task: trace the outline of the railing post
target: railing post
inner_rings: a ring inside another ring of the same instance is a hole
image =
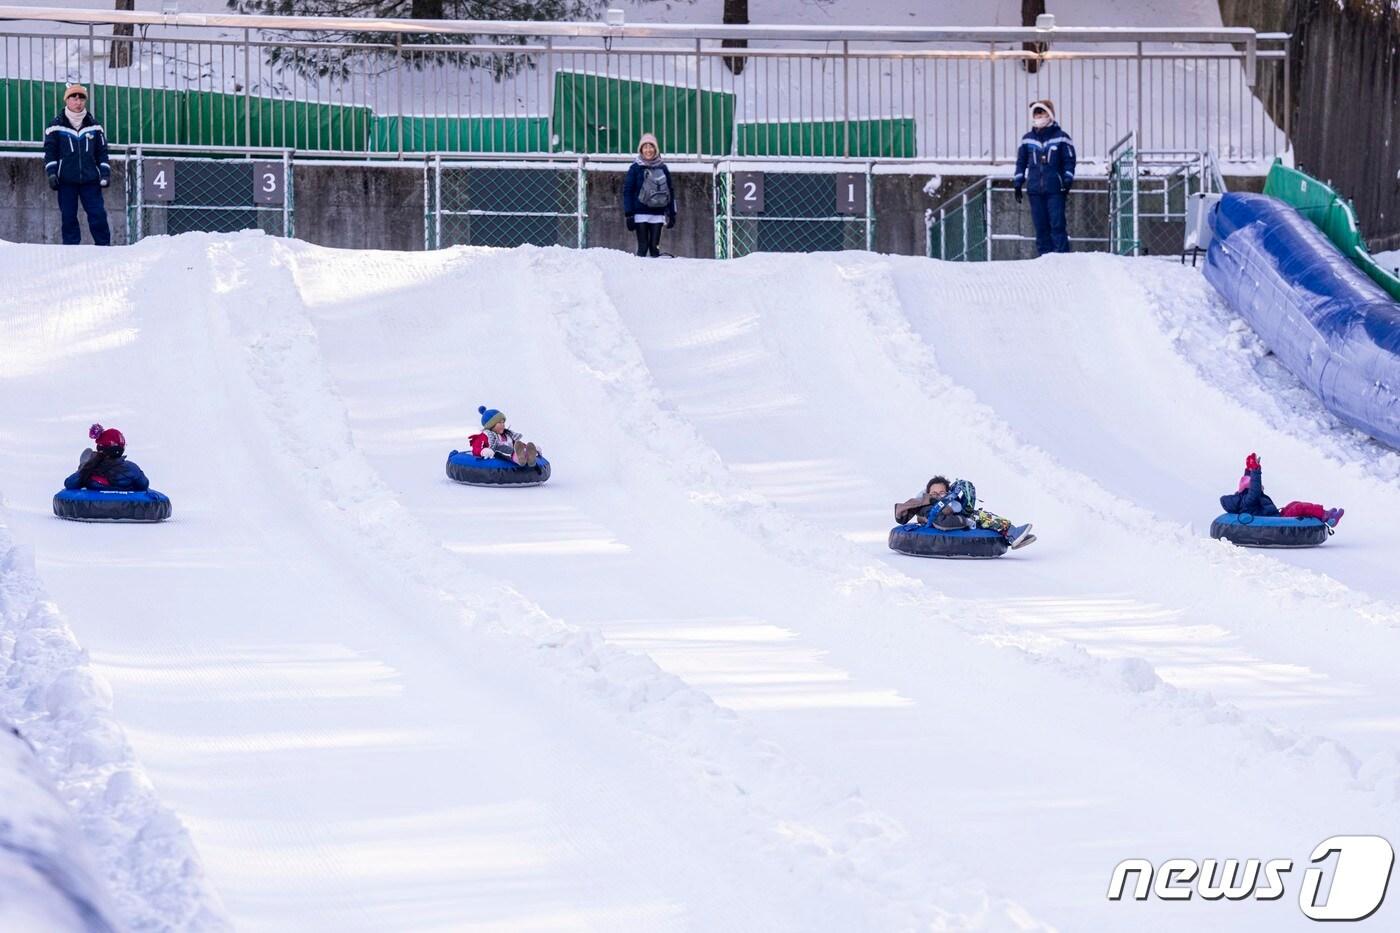
[[[850,71],[849,40],[842,40],[842,77],[843,99],[843,139],[842,158],[849,158],[850,152]]]
[[[1291,118],[1291,36],[1284,40],[1283,77],[1283,118],[1284,146],[1287,147],[1292,141]]]
[[[939,256],[940,260],[946,261],[946,210],[940,208],[939,217]]]
[[[867,162],[866,169],[866,251],[873,252],[875,247],[875,212],[874,208],[875,200],[875,179],[873,162]]]
[[[284,204],[283,208],[284,236],[289,239],[294,237],[294,182],[292,158],[292,151],[284,148],[283,153]]]
[[[144,193],[143,160],[142,150],[139,146],[136,151],[135,203],[136,207],[135,214],[136,243],[144,238],[144,212],[143,197]]]
[[[442,224],[443,210],[441,202],[442,194],[442,155],[439,153],[434,156],[434,170],[433,174],[434,194],[434,249],[443,249],[442,230]]]
[[[244,72],[244,100],[245,112],[244,116],[245,144],[248,148],[250,158],[254,146],[251,129],[252,96],[251,91],[252,80],[251,59],[251,39],[250,30],[245,28],[243,32]]]
[[[961,206],[960,208],[962,220],[962,257],[963,261],[967,261],[968,253],[969,224],[968,223],[968,199],[965,191],[961,197]]]
[[[95,62],[96,58],[95,31],[95,26],[91,24],[88,26],[89,48],[88,77],[87,79],[90,86],[95,83]],[[89,86],[89,94],[93,91]]]
[[[990,161],[996,162],[998,158],[997,137],[998,122],[997,77],[997,62],[995,48],[995,43],[989,43],[989,59],[990,77],[989,81],[990,95],[989,109],[990,117]]]
[[[989,175],[986,180],[986,186],[984,197],[985,247],[986,262],[992,260],[993,239],[992,232],[992,217],[991,196],[993,188],[992,179]]]
[[[397,120],[397,139],[398,159],[402,160],[404,156],[405,124],[405,115],[403,111],[403,80],[402,75],[405,69],[403,60],[402,35],[396,35],[395,40],[397,56],[400,60],[399,66],[393,69],[395,85]]]
[[[696,38],[695,43],[695,78],[696,100],[696,139],[695,146],[697,161],[703,157],[703,96],[701,76],[702,54],[702,40]]]
[[[555,126],[554,121],[555,56],[554,51],[553,37],[549,35],[546,39],[546,74],[547,88],[544,101],[547,108],[547,146],[549,153],[554,151]]]
[[[1143,66],[1143,45],[1140,40],[1136,45],[1136,94],[1134,98],[1135,106],[1135,132],[1138,138],[1142,138],[1142,123],[1144,107]]]
[[[587,180],[585,164],[585,157],[580,156],[577,161],[576,199],[577,221],[577,248],[582,249],[587,245],[586,226]]]

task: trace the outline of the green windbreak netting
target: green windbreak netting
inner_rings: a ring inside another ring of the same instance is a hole
[[[400,124],[403,132],[403,147],[404,151],[423,152],[519,153],[549,152],[549,122],[547,117],[481,117],[375,116],[370,137],[370,150],[378,152],[396,152],[399,148]]]
[[[917,155],[915,121],[911,118],[886,118],[886,119],[842,121],[797,121],[738,124],[737,155],[745,156],[911,158]]]
[[[1303,172],[1285,166],[1277,160],[1271,168],[1265,182],[1264,193],[1291,205],[1322,230],[1338,249],[1354,262],[1394,298],[1400,302],[1400,278],[1382,267],[1372,258],[1357,224],[1355,213],[1350,204],[1329,186]]]
[[[134,87],[90,85],[90,108],[104,128],[110,143],[121,145],[257,146],[261,147],[364,152],[369,135],[371,113],[368,107],[279,100],[216,92],[159,90]],[[44,125],[61,110],[62,83],[0,78],[0,139],[11,141],[42,140]]]
[[[731,152],[735,95],[680,86],[626,80],[579,72],[561,71],[555,75],[553,117],[557,139],[556,151],[595,154],[632,154],[641,135],[647,131],[655,134],[665,155],[697,154],[727,155]]]

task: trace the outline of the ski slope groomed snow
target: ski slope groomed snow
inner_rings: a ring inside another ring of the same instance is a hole
[[[1197,271],[1159,260],[1071,254],[1022,263],[962,264],[850,254],[649,262],[611,251],[457,249],[417,254],[336,251],[254,235],[188,235],[120,249],[0,246],[0,523],[29,552],[30,598],[69,642],[105,739],[94,766],[80,729],[52,727],[12,662],[0,693],[75,808],[123,920],[136,930],[441,931],[1303,930],[1297,886],[1315,844],[1338,833],[1392,835],[1400,820],[1400,456],[1336,424],[1229,314]],[[886,549],[892,509],[936,472],[973,479],[987,508],[1035,525],[1039,543],[992,562],[920,561]],[[93,526],[54,520],[49,503],[97,421],[124,430],[129,454],[174,501],[174,520],[159,526]],[[1348,509],[1337,536],[1315,551],[1243,552],[1206,534],[1250,450],[1260,452],[1270,493]],[[1132,858],[1295,859],[1288,896],[1274,901],[1109,901],[1112,868]],[[478,428],[477,405],[499,408],[550,457],[555,477],[537,489],[483,489],[449,483],[443,461]],[[130,791],[93,790],[119,768]],[[1393,926],[1400,908],[1388,903],[1369,923]]]

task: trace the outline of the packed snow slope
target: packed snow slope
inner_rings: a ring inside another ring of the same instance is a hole
[[[1336,832],[1385,833],[1400,818],[1398,544],[1385,525],[1400,509],[1400,457],[1336,426],[1229,316],[1197,272],[1164,262],[1081,255],[973,266],[855,254],[650,262],[607,251],[457,249],[425,254],[339,252],[251,235],[187,235],[114,251],[7,246],[0,254],[0,471],[13,536],[33,545],[44,584],[114,691],[114,708],[162,799],[181,815],[239,929],[1003,929],[1288,930],[1309,926],[1290,895],[1274,902],[1109,903],[1104,893],[1122,858],[1294,858]],[[990,509],[1035,524],[1040,543],[995,562],[922,562],[885,549],[892,508],[937,471],[972,478]],[[121,427],[135,458],[175,503],[175,520],[156,527],[89,527],[52,520],[47,500],[74,463],[91,420]],[[1205,535],[1249,451],[1259,451],[1272,494],[1348,508],[1339,536],[1314,552],[1242,553]],[[534,490],[477,489],[449,483],[442,462],[476,429],[478,404],[499,408],[552,459],[555,478]]]

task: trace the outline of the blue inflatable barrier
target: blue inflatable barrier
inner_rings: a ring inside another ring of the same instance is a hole
[[[1008,550],[1008,543],[1003,535],[989,530],[943,530],[924,525],[900,525],[891,529],[887,545],[894,551],[913,556],[958,559],[987,559],[1000,557]]]
[[[480,486],[533,486],[542,484],[550,478],[551,470],[549,462],[542,456],[538,457],[535,467],[522,467],[502,458],[486,458],[474,457],[471,453],[452,450],[446,462],[446,475],[456,482]]]
[[[169,498],[160,492],[149,490],[139,492],[80,489],[76,490],[64,489],[53,497],[53,512],[57,517],[74,521],[151,523],[163,521],[171,517],[172,507]]]
[[[1225,195],[1211,213],[1214,238],[1207,254],[1205,275],[1227,302],[1252,327],[1283,364],[1320,398],[1325,407],[1341,420],[1394,447],[1400,448],[1400,305],[1336,248],[1323,233],[1288,204],[1264,195],[1233,193]]]
[[[1226,513],[1212,521],[1211,538],[1224,539],[1240,546],[1264,548],[1292,548],[1315,547],[1325,543],[1332,530],[1323,522],[1314,518],[1291,518],[1279,516],[1267,517]]]

